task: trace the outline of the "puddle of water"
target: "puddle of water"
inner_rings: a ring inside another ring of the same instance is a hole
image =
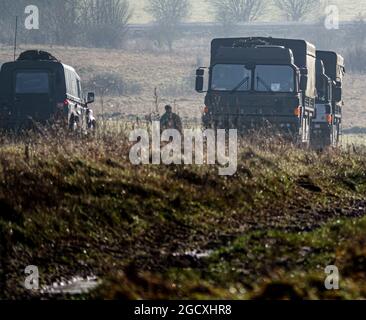
[[[182,254],[183,253],[174,253],[173,256],[177,257],[188,256],[199,260],[202,259],[210,257],[213,253],[213,251],[212,250],[208,250],[204,251],[192,250],[194,251],[188,251]]]
[[[79,277],[74,277],[70,280],[58,283],[54,283],[50,286],[46,286],[42,288],[41,293],[44,294],[56,295],[60,294],[67,295],[76,295],[85,294],[95,289],[100,283],[100,282],[96,277],[93,276],[85,278]]]

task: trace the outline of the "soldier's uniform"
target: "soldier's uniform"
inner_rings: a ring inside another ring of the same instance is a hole
[[[172,112],[172,107],[170,106],[166,106],[165,109],[166,109],[166,113],[161,117],[160,121],[161,131],[163,131],[169,129],[173,129],[178,130],[182,135],[182,122],[180,116]]]

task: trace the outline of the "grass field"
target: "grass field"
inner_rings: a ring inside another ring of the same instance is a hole
[[[361,0],[334,0],[330,1],[326,1],[331,5],[335,4],[339,7],[340,15],[341,20],[345,20],[347,21],[351,20],[359,14],[366,14],[366,3]],[[188,21],[197,22],[208,22],[213,20],[212,10],[209,5],[209,0],[194,0],[196,1],[191,1],[192,5],[191,15]],[[134,13],[132,21],[134,23],[145,23],[151,21],[151,17],[145,12],[144,8],[146,8],[147,0],[135,0],[130,3]],[[260,18],[260,21],[284,21],[280,13],[270,4],[263,17]]]
[[[40,266],[41,286],[65,281],[75,276],[97,276],[102,285],[84,298],[130,299],[175,298],[316,298],[366,298],[365,278],[366,274],[364,236],[366,230],[365,211],[366,174],[365,149],[346,151],[332,151],[321,154],[300,150],[277,141],[242,141],[239,153],[238,173],[232,177],[219,177],[215,166],[132,166],[128,159],[129,145],[123,132],[118,135],[100,133],[94,138],[83,137],[79,142],[75,137],[47,132],[41,137],[34,136],[27,148],[24,142],[2,138],[0,152],[0,298],[40,297],[40,292],[28,292],[22,285],[22,270],[29,265]],[[341,291],[328,291],[324,289],[325,267],[336,264],[341,271]]]

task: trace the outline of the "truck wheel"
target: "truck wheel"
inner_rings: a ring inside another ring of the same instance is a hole
[[[69,123],[69,129],[72,133],[73,132],[77,131],[78,127],[78,122],[79,122],[77,117],[73,116],[71,116]]]
[[[88,130],[90,130],[94,132],[97,128],[97,124],[96,120],[91,120],[90,122],[89,120],[88,126]]]
[[[307,117],[302,120],[303,124],[303,127],[301,131],[301,144],[303,148],[309,148],[311,143],[311,128],[310,121],[309,117]]]

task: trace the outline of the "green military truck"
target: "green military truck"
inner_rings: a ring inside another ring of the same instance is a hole
[[[203,116],[203,123],[205,127],[227,129],[235,128],[244,133],[265,127],[290,137],[292,141],[310,145],[312,119],[315,115],[316,87],[316,50],[315,46],[303,40],[285,39],[280,39],[268,37],[250,37],[246,38],[213,39],[211,47],[211,61],[209,69],[208,87],[207,91],[203,91],[204,85],[205,68],[199,68],[196,73],[196,92],[207,92],[205,99],[205,108]]]
[[[342,91],[343,81],[345,74],[345,67],[344,58],[335,52],[327,51],[317,51],[317,65],[316,69],[317,77],[316,84],[317,90],[316,107],[316,111],[312,126],[312,134],[311,138],[312,146],[316,149],[323,149],[331,146],[335,147],[339,144],[342,131],[342,112],[343,102]]]
[[[90,129],[94,127],[96,123],[92,110],[88,107],[94,100],[94,93],[88,93],[86,98],[83,96],[80,77],[73,68],[62,63],[49,53],[35,50],[31,50],[22,53],[16,61],[3,64],[0,73],[0,129],[16,131],[33,127],[34,123],[47,124],[53,123],[59,121],[66,124],[71,130],[82,129]]]

